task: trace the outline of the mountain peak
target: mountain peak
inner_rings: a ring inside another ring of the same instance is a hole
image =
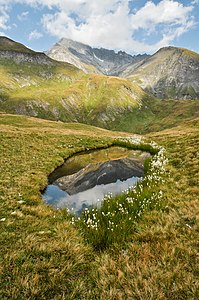
[[[158,97],[165,99],[173,98],[176,99],[199,99],[199,54],[198,54],[187,49],[170,46],[168,47],[164,47],[157,51],[153,56],[148,59],[141,65],[136,68],[129,76],[133,80],[139,79],[141,83],[140,85],[144,90],[153,94]]]
[[[191,58],[199,58],[199,54],[193,51],[189,50],[185,48],[176,47],[172,46],[165,46],[167,47],[163,47],[158,50],[154,55],[157,53],[172,52],[181,53],[179,54],[185,55]]]
[[[172,46],[163,46],[165,47],[161,47],[157,52],[166,51],[172,51],[180,48]]]
[[[16,42],[5,36],[0,36],[0,44],[8,45],[12,45],[16,43]]]
[[[100,73],[108,75],[118,76],[129,64],[136,63],[148,57],[145,53],[145,55],[132,56],[124,51],[116,51],[103,48],[92,48],[91,46],[66,38],[62,38],[59,42],[52,47],[48,52],[47,50],[47,55],[54,59],[67,62],[72,64],[79,68],[88,73]]]
[[[30,54],[34,53],[34,51],[28,48],[22,44],[14,41],[13,40],[9,38],[4,36],[0,36],[0,51],[10,51],[26,53],[32,53]]]
[[[13,60],[18,63],[25,62],[29,62],[49,65],[47,64],[52,64],[52,59],[51,59],[43,53],[41,52],[36,52],[28,48],[22,44],[14,41],[11,39],[4,36],[0,36],[0,59],[9,59]]]

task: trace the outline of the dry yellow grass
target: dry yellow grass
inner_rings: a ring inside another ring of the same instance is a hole
[[[168,156],[170,160],[170,179],[167,186],[163,188],[168,201],[167,207],[161,212],[153,212],[145,216],[141,222],[137,225],[137,229],[135,233],[132,237],[132,242],[122,251],[118,253],[107,253],[103,254],[96,259],[93,271],[94,280],[96,281],[96,291],[98,291],[98,299],[191,299],[198,299],[199,295],[199,283],[198,279],[199,273],[199,246],[198,242],[199,224],[199,207],[198,203],[199,197],[199,129],[199,120],[195,120],[178,127],[158,133],[151,134],[150,137],[157,141],[166,147]]]
[[[199,149],[199,119],[193,120],[171,129],[151,134],[147,137],[161,144],[166,148],[169,161],[168,173],[170,177],[163,190],[168,205],[161,211],[154,211],[147,214],[138,222],[130,241],[118,249],[111,249],[102,253],[95,253],[91,247],[85,243],[80,235],[69,222],[66,211],[57,211],[43,204],[39,191],[46,183],[46,175],[50,172],[70,154],[80,149],[108,145],[114,133],[84,125],[56,123],[30,118],[1,114],[0,118],[1,122],[1,134],[0,153],[1,157],[0,190],[0,231],[1,255],[0,270],[1,280],[0,299],[90,299],[113,300],[154,299],[190,299],[194,300],[199,298],[198,263],[199,263],[198,224],[199,208],[198,204],[199,194]]]

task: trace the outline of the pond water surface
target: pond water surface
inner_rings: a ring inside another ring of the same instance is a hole
[[[127,148],[117,147],[111,147],[106,149],[91,151],[75,155],[67,160],[62,166],[57,168],[49,177],[49,184],[43,194],[43,198],[46,203],[54,206],[57,208],[67,208],[72,212],[78,215],[82,212],[81,211],[92,206],[96,207],[100,207],[102,201],[105,196],[110,193],[116,195],[121,193],[131,187],[135,185],[137,181],[141,179],[144,174],[144,160],[151,155],[141,151],[128,150]]]

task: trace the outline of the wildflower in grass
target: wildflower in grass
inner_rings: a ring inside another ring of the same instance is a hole
[[[95,247],[99,249],[105,248],[113,243],[123,242],[132,231],[135,222],[137,222],[142,216],[146,210],[160,207],[163,197],[163,193],[159,186],[164,182],[164,176],[166,168],[167,160],[165,156],[165,149],[152,142],[148,144],[144,141],[144,139],[137,136],[126,138],[121,138],[120,141],[134,145],[151,146],[150,150],[155,154],[150,161],[148,173],[134,186],[123,191],[121,195],[113,197],[111,193],[105,195],[100,209],[98,207],[89,209],[87,207],[83,212],[80,218],[72,218],[70,223],[83,226],[85,237]]]
[[[1,217],[0,222],[4,222],[6,219],[7,218],[2,218]]]
[[[20,204],[22,204],[26,202],[24,200],[20,200],[16,202]]]
[[[16,215],[17,213],[18,212],[15,211],[11,212],[11,215]]]

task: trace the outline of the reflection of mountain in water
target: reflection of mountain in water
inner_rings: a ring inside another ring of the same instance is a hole
[[[94,164],[90,164],[78,172],[74,174],[68,176],[64,176],[56,180],[53,184],[57,185],[61,189],[65,191],[70,195],[84,191],[92,188],[97,185],[112,183],[117,181],[118,179],[122,181],[126,180],[132,177],[142,177],[144,174],[144,170],[143,161],[136,160],[128,158],[123,159],[110,161],[102,163]]]
[[[150,153],[135,150],[131,150],[120,147],[109,147],[111,148],[91,151],[75,155],[68,159],[66,161],[63,165],[54,170],[54,172],[49,175],[49,185],[45,190],[43,196],[45,202],[58,208],[67,208],[72,212],[78,215],[86,208],[100,206],[106,194],[110,193],[114,196],[134,186],[144,175],[144,162],[146,158],[150,157]]]
[[[106,195],[110,193],[114,196],[121,193],[126,190],[134,186],[139,179],[135,176],[124,181],[117,180],[117,182],[113,183],[97,185],[90,189],[71,195],[66,192],[62,190],[57,186],[53,185],[49,185],[45,191],[43,197],[45,201],[49,204],[61,209],[67,207],[69,210],[77,215],[80,215],[81,211],[86,208],[95,207],[100,207],[103,200]]]

